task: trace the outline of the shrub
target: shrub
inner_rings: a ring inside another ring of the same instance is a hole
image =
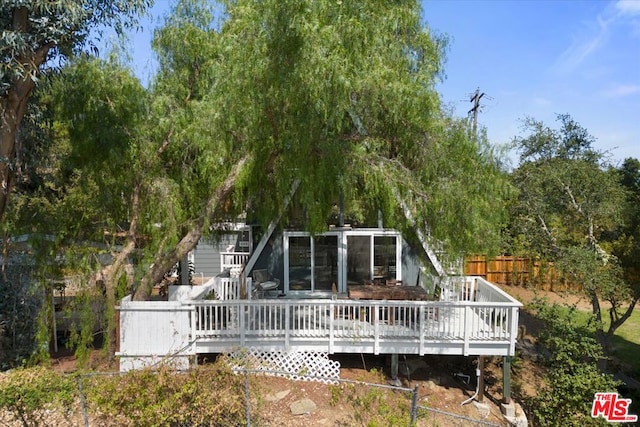
[[[38,324],[37,320],[43,304],[42,293],[34,283],[31,269],[27,266],[7,266],[5,274],[0,276],[0,322],[0,370],[24,365],[38,350],[37,332]]]
[[[246,423],[242,377],[234,374],[220,363],[196,368],[187,372],[178,372],[168,369],[132,371],[124,375],[108,377],[93,377],[87,383],[88,404],[98,412],[110,418],[117,418],[121,425],[174,426],[240,426]]]
[[[75,393],[76,387],[73,378],[58,373],[50,369],[41,367],[24,369],[16,369],[0,377],[0,410],[6,411],[27,426],[47,425],[48,411],[55,409],[60,409],[62,414],[69,414],[76,397]]]
[[[537,426],[572,426],[607,425],[603,419],[594,419],[589,416],[595,392],[608,392],[615,391],[618,384],[611,375],[601,372],[598,367],[598,362],[603,356],[601,348],[593,336],[593,329],[587,324],[581,324],[576,320],[575,309],[541,303],[537,303],[534,307],[539,318],[546,323],[546,327],[539,337],[539,342],[545,355],[544,362],[548,370],[545,380],[546,384],[535,397],[528,399],[527,404]]]

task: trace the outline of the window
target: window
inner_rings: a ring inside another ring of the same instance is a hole
[[[303,232],[284,232],[285,291],[330,292],[334,282],[339,292],[346,292],[348,284],[362,284],[369,281],[401,280],[401,239],[397,231],[377,229],[361,229],[357,230],[334,231],[313,237]]]

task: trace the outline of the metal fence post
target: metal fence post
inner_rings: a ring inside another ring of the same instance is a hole
[[[410,426],[414,426],[415,425],[417,421],[418,409],[417,405],[418,401],[418,393],[419,387],[420,386],[416,385],[412,393],[412,402],[411,409],[410,422]]]
[[[85,427],[89,427],[89,423],[86,404],[85,397],[82,388],[82,377],[78,375],[77,380],[77,381],[81,406],[83,419]]]
[[[247,423],[247,427],[251,427],[250,400],[248,374],[245,368],[244,372],[245,398],[246,417]]]

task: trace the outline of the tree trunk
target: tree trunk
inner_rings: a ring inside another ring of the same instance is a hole
[[[127,241],[123,248],[114,257],[113,263],[105,268],[99,273],[99,277],[104,283],[106,294],[106,306],[110,308],[116,306],[116,288],[121,275],[124,270],[127,259],[136,247],[136,238],[139,213],[140,185],[136,184],[133,191],[132,198],[132,214],[128,232],[127,233]],[[107,321],[106,335],[105,339],[107,344],[107,353],[110,362],[113,360],[115,353],[117,337],[116,332],[115,318],[109,318]],[[108,310],[109,315],[113,315],[113,311]]]
[[[0,109],[2,124],[0,136],[0,221],[2,220],[8,203],[9,195],[13,186],[13,181],[12,164],[15,158],[16,142],[18,135],[18,129],[26,111],[27,100],[34,86],[34,82],[27,78],[16,82],[12,86],[2,98]]]
[[[153,286],[161,281],[165,273],[182,258],[186,256],[189,251],[193,250],[202,236],[207,220],[211,219],[218,206],[225,201],[232,191],[235,185],[236,180],[248,159],[248,156],[243,156],[233,167],[225,180],[213,193],[208,200],[204,208],[200,217],[193,221],[189,231],[172,250],[164,254],[159,254],[156,258],[152,268],[143,278],[133,294],[133,300],[138,301],[149,300]]]
[[[638,301],[639,297],[634,297],[623,315],[617,318],[614,314],[614,308],[609,309],[609,317],[610,323],[607,331],[598,331],[598,339],[604,353],[607,357],[611,355],[612,347],[612,340],[616,330],[633,314],[633,311]]]
[[[22,57],[18,57],[18,62],[23,69],[23,75],[11,82],[10,88],[0,99],[0,200],[0,223],[4,216],[14,181],[12,166],[16,152],[16,143],[18,136],[18,131],[24,117],[29,97],[35,85],[35,75],[47,57],[49,51],[55,44],[47,43],[32,51]],[[27,32],[29,23],[28,9],[24,7],[17,7],[13,10],[12,23],[12,28],[17,33]]]

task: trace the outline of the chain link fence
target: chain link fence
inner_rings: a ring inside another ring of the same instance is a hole
[[[489,421],[485,419],[471,417],[419,404],[419,387],[410,388],[330,377],[326,377],[314,375],[303,375],[295,374],[295,381],[312,381],[319,382],[329,385],[351,385],[356,386],[366,394],[366,389],[372,390],[376,389],[384,393],[392,393],[396,395],[404,395],[409,405],[408,426],[422,427],[465,426],[472,426],[505,427],[508,423],[498,423]],[[260,426],[259,410],[255,407],[255,400],[252,396],[251,376],[267,375],[290,378],[294,376],[290,372],[274,370],[233,368],[233,371],[244,377],[244,392],[245,422],[247,427]],[[96,373],[77,377],[79,403],[84,427],[92,426],[91,420],[87,407],[86,398],[83,388],[83,377],[102,375],[118,375],[118,373]],[[310,418],[301,418],[301,425],[308,422]]]

